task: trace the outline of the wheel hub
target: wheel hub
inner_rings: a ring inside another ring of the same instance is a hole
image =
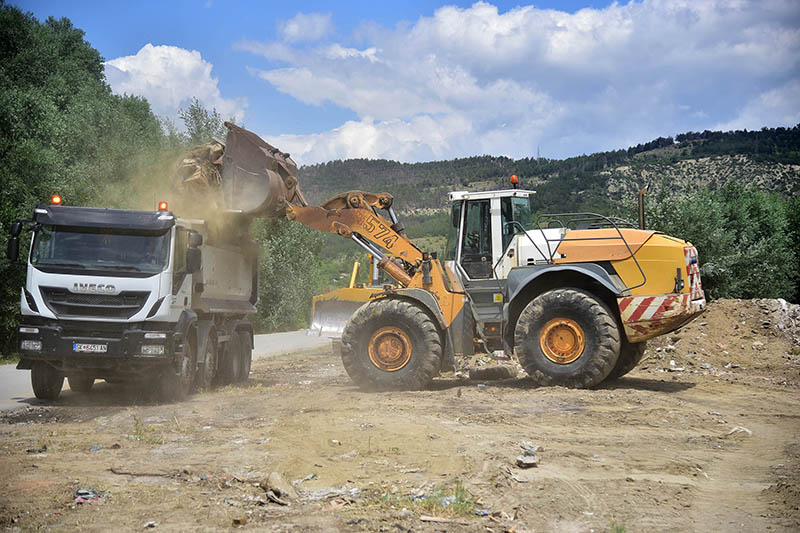
[[[545,325],[540,334],[540,344],[543,354],[551,361],[558,364],[568,364],[573,362],[581,356],[585,347],[585,337],[582,328],[576,321],[566,318],[556,318],[551,320]]]
[[[397,371],[404,367],[411,360],[412,348],[411,341],[407,333],[399,328],[390,326],[379,328],[370,338],[369,347],[369,357],[373,364],[380,369],[386,371]]]

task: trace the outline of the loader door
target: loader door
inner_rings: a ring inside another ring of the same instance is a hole
[[[492,241],[490,200],[477,200],[466,202],[466,206],[461,243],[460,263],[463,269],[470,279],[488,279],[492,277]]]

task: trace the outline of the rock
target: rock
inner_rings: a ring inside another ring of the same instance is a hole
[[[755,341],[757,342],[753,342],[752,345],[753,350],[761,351],[764,347],[764,343],[759,341]]]
[[[478,368],[471,368],[469,371],[469,378],[476,381],[483,380],[499,380],[516,378],[516,373],[510,368],[503,366],[488,366],[490,367]]]
[[[269,494],[270,491],[278,498],[282,500],[287,499],[292,500],[298,497],[296,490],[277,472],[271,472],[269,476],[260,483],[260,487]]]
[[[544,451],[543,447],[534,444],[527,441],[523,441],[520,445],[525,455],[535,455],[535,453]]]
[[[515,461],[517,466],[521,468],[529,468],[538,466],[539,460],[535,455],[529,455],[525,454],[527,455],[518,456]]]

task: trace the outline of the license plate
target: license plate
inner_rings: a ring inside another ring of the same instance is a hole
[[[107,344],[91,344],[77,343],[73,343],[73,351],[76,352],[99,353],[107,353]]]

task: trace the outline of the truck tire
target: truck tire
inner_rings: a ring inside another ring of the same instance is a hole
[[[250,333],[246,331],[241,330],[237,332],[240,340],[240,355],[239,376],[237,380],[239,382],[245,382],[249,379],[249,375],[251,370],[252,358],[252,352],[253,348]]]
[[[232,332],[229,338],[219,365],[219,380],[220,385],[227,385],[235,382],[240,378],[242,370],[241,369],[242,358],[241,353],[242,350],[240,337],[236,332]]]
[[[539,385],[558,385],[575,388],[589,388],[597,385],[609,375],[617,362],[620,350],[620,331],[614,316],[604,303],[589,293],[578,289],[556,289],[544,293],[529,302],[520,315],[515,328],[515,344],[520,363],[532,379]]]
[[[31,382],[34,393],[37,399],[53,401],[58,398],[63,386],[64,374],[49,364],[43,361],[35,361],[32,366],[31,371]]]
[[[418,390],[427,386],[438,373],[441,366],[442,344],[439,330],[429,315],[420,307],[406,300],[385,298],[362,305],[346,324],[342,337],[341,356],[346,371],[353,381],[362,388],[374,390]]]
[[[184,347],[184,354],[176,366],[170,365],[163,370],[159,381],[160,391],[160,396],[163,401],[183,401],[189,394],[193,386],[196,363],[196,350],[195,341],[192,333],[187,337]]]
[[[76,376],[67,376],[68,383],[71,390],[81,393],[86,393],[90,392],[93,386],[95,379],[90,376]]]
[[[620,354],[617,362],[607,379],[617,379],[625,375],[635,368],[642,359],[646,349],[646,341],[635,343],[628,342],[627,339],[623,339],[621,345]]]
[[[203,390],[210,390],[214,381],[217,370],[217,355],[216,342],[214,337],[209,337],[206,344],[206,352],[204,362],[200,367],[198,371],[198,385]]]

